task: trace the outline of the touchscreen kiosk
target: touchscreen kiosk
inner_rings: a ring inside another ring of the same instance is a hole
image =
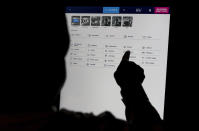
[[[163,119],[166,78],[167,61],[169,34],[170,18],[170,7],[77,7],[73,6],[71,7],[66,7],[65,14],[67,20],[67,24],[70,37],[70,47],[67,56],[65,57],[67,70],[67,78],[61,92],[60,103],[60,108],[66,108],[71,110],[97,114],[107,110],[113,113],[117,118],[125,119],[125,107],[121,101],[120,88],[114,79],[113,75],[118,66],[125,51],[129,50],[131,52],[130,61],[133,61],[139,65],[144,69],[145,79],[143,83],[143,87],[152,104]]]

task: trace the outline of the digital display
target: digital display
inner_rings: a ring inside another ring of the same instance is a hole
[[[115,81],[113,75],[118,66],[125,51],[129,50],[131,52],[130,61],[133,61],[142,67],[145,73],[145,79],[143,83],[143,86],[152,104],[157,110],[161,117],[163,118],[165,93],[167,60],[169,35],[170,15],[169,7],[66,7],[66,16],[68,29],[70,36],[70,48],[66,58],[67,78],[61,93],[60,108],[66,108],[70,110],[85,112],[92,112],[96,115],[107,110],[113,113],[117,118],[125,119],[125,107],[121,101],[120,88]]]

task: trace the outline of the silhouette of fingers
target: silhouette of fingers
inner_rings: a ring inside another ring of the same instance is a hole
[[[129,61],[130,55],[130,51],[129,50],[125,52],[122,58],[122,61]]]
[[[130,51],[126,51],[124,54],[118,67],[119,70],[120,68],[123,69],[123,67],[125,64],[126,63],[130,62],[129,61],[130,55]]]

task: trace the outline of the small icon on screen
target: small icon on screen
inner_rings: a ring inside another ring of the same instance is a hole
[[[123,19],[123,27],[132,27],[133,17],[129,16],[124,16]]]
[[[113,16],[112,19],[112,26],[121,26],[122,17],[120,16]]]
[[[91,26],[100,26],[100,16],[92,16],[91,19]]]
[[[102,21],[101,25],[104,26],[110,26],[111,24],[111,16],[102,16]]]
[[[149,13],[150,12],[153,10],[149,9]]]
[[[84,26],[89,26],[90,24],[90,16],[82,16],[81,19],[81,25]]]
[[[72,19],[71,24],[74,25],[80,25],[80,16],[72,16]]]

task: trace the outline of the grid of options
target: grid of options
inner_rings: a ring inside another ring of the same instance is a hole
[[[133,17],[131,16],[71,16],[71,25],[78,26],[109,26],[126,27],[132,27],[133,19]]]

